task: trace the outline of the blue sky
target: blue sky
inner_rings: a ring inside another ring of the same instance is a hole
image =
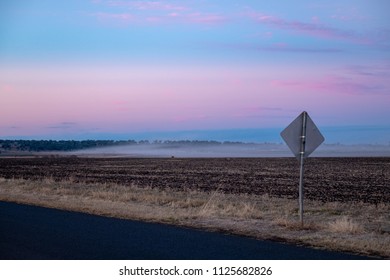
[[[181,138],[191,136],[195,138],[213,137],[218,139],[246,141],[280,141],[278,133],[305,109],[323,132],[327,142],[354,143],[390,143],[390,25],[387,13],[390,8],[389,2],[384,0],[364,1],[205,1],[150,1],[100,0],[91,1],[17,0],[0,2],[0,90],[2,118],[0,122],[0,137],[32,139],[49,138],[57,139],[150,137]]]

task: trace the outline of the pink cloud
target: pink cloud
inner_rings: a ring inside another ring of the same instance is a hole
[[[11,93],[15,91],[15,89],[13,85],[9,84],[5,84],[0,87],[1,91],[2,92],[7,93]]]
[[[284,42],[277,42],[279,43],[267,44],[260,44],[256,43],[252,44],[225,44],[224,47],[233,48],[243,50],[253,50],[260,51],[275,52],[306,53],[310,53],[314,54],[319,53],[339,53],[344,51],[338,48],[316,47],[307,46],[307,47],[292,46]]]
[[[220,24],[226,22],[229,18],[217,13],[211,13],[199,12],[186,6],[174,4],[164,1],[107,1],[95,3],[99,4],[103,3],[108,6],[122,8],[123,12],[104,12],[94,13],[93,16],[97,17],[99,20],[112,21],[123,23],[136,22],[134,23],[166,24],[177,23],[210,25]]]
[[[316,16],[314,16],[311,18],[312,22],[313,23],[318,24],[320,22],[320,18]]]
[[[111,102],[113,108],[111,108],[115,111],[118,111],[127,112],[131,110],[131,105],[132,105],[129,101],[119,100],[115,100]]]
[[[105,3],[110,6],[122,7],[126,7],[131,9],[144,10],[157,10],[176,11],[183,11],[189,9],[185,7],[185,6],[172,4],[162,1],[106,1]]]
[[[307,91],[324,91],[333,93],[336,95],[342,94],[355,95],[383,95],[388,93],[390,86],[383,83],[373,82],[373,79],[366,79],[364,80],[353,78],[337,76],[329,76],[322,79],[304,80],[306,79],[275,80],[271,80],[271,85],[274,87],[294,89],[298,90]]]
[[[369,43],[369,40],[353,32],[331,27],[314,21],[310,23],[296,20],[288,20],[277,17],[256,12],[251,12],[247,14],[247,15],[254,20],[259,23],[282,29],[305,34],[315,37],[334,39],[346,40],[361,43]]]
[[[280,107],[275,107],[259,106],[252,106],[244,108],[246,111],[252,112],[256,112],[273,111],[280,111],[283,109]]]
[[[187,17],[183,17],[183,19],[185,19],[190,22],[198,23],[211,24],[216,24],[223,23],[227,21],[227,18],[221,15],[217,14],[195,13],[191,13],[193,14],[189,14]]]
[[[351,65],[347,67],[346,68],[347,71],[353,75],[368,76],[372,78],[383,79],[389,81],[390,81],[390,61],[386,62],[382,63],[384,64],[376,65]]]
[[[127,23],[135,20],[136,19],[132,14],[128,13],[115,13],[97,12],[99,13],[90,14],[93,16],[102,21],[111,21],[116,22]]]
[[[205,114],[189,115],[191,116],[185,115],[184,116],[185,112],[184,111],[184,114],[174,116],[170,119],[175,123],[188,123],[193,122],[206,121],[210,119],[210,116],[209,116]]]
[[[369,17],[365,15],[363,15],[356,9],[358,8],[351,7],[347,9],[343,9],[339,8],[330,16],[332,19],[345,22],[350,21],[366,21]]]
[[[213,25],[225,23],[228,19],[225,17],[217,14],[199,13],[184,14],[174,13],[170,13],[166,15],[146,15],[142,16],[138,15],[136,16],[129,13],[113,13],[99,12],[90,15],[103,22],[110,22],[124,24],[134,23],[141,24],[145,23],[150,24],[166,24],[177,23],[192,24]]]
[[[138,1],[133,3],[133,6],[138,9],[143,10],[159,10],[178,11],[183,11],[188,9],[184,6],[169,4],[163,2],[155,1]]]

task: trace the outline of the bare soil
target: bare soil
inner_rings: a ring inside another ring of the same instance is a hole
[[[185,189],[209,192],[217,190],[229,194],[252,194],[294,199],[298,197],[299,164],[295,158],[123,158],[36,157],[27,158],[0,158],[0,177],[11,179],[41,180],[46,178],[50,178],[56,181],[70,180],[80,183],[112,183],[122,185],[164,189],[172,189],[181,190]],[[305,165],[305,198],[323,202],[362,202],[376,205],[390,202],[390,157],[368,158],[307,158]]]

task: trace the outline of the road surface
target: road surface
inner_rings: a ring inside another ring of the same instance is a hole
[[[76,260],[87,259],[91,260],[108,259],[146,260],[150,259],[163,260],[175,259],[182,260],[194,259],[201,260],[226,259],[256,259],[281,260],[297,259],[301,260],[312,259],[366,259],[363,257],[354,255],[315,249],[268,241],[261,241],[249,238],[158,224],[110,218],[86,214],[4,202],[0,202],[0,259],[42,259],[46,260],[57,259],[63,260],[70,259]]]

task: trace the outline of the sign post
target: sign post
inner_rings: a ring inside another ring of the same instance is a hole
[[[299,213],[301,226],[303,227],[303,199],[304,191],[303,193],[304,183],[304,159],[310,155],[324,140],[324,138],[314,123],[309,116],[307,112],[304,111],[287,127],[281,132],[281,136],[300,163],[299,195]]]
[[[302,120],[301,143],[300,156],[300,169],[299,190],[299,213],[301,226],[303,227],[303,186],[304,166],[304,162],[306,138],[306,133],[307,113],[303,111]]]

